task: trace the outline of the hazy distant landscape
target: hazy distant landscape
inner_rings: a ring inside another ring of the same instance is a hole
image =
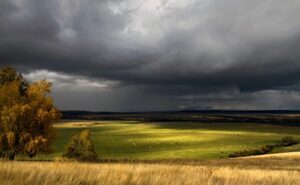
[[[158,122],[204,122],[208,123],[213,122],[218,122],[239,123],[243,122],[254,123],[263,123],[294,126],[299,126],[300,118],[300,111],[294,110],[183,110],[179,111],[170,111],[134,112],[103,112],[81,111],[62,111],[62,119],[85,120],[114,120],[135,121]]]

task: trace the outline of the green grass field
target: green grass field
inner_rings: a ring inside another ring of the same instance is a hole
[[[89,129],[92,131],[92,139],[94,143],[96,151],[101,159],[184,159],[205,159],[226,158],[230,153],[241,150],[258,148],[267,144],[277,143],[285,136],[292,136],[300,142],[300,127],[293,127],[252,123],[192,123],[186,122],[164,123],[149,123],[118,121],[108,121],[104,122],[98,121],[93,121],[87,122],[79,121],[77,122],[63,122],[55,124],[58,132],[57,139],[53,145],[54,153],[45,155],[43,154],[38,155],[35,159],[41,160],[46,159],[53,159],[57,157],[61,157],[66,144],[71,136],[78,133],[82,130]],[[287,151],[291,151],[300,150],[299,146],[287,148]],[[283,152],[284,148],[276,150]]]

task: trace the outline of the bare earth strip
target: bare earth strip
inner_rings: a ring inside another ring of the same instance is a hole
[[[300,160],[300,152],[288,152],[286,153],[282,153],[272,154],[268,154],[255,156],[245,157],[246,158],[276,158],[289,159],[289,158],[291,159]]]

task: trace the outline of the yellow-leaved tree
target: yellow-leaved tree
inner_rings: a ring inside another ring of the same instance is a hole
[[[51,144],[53,141],[55,134],[52,124],[60,117],[59,111],[54,107],[52,99],[50,96],[51,84],[45,80],[37,81],[39,82],[29,83],[23,78],[21,74],[17,73],[15,69],[11,67],[0,68],[0,156],[13,160],[16,154],[28,154],[29,157],[33,157],[39,152],[47,152],[51,151]]]

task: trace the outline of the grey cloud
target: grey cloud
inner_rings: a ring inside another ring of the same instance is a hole
[[[234,0],[224,1],[220,0],[202,1],[185,0],[180,3],[174,0],[155,1],[129,0],[125,1],[95,0],[56,0],[50,1],[28,0],[1,0],[0,5],[0,65],[13,65],[27,74],[32,73],[37,70],[44,70],[78,78],[83,78],[91,82],[113,81],[118,83],[111,88],[116,96],[121,97],[120,102],[139,102],[136,109],[141,108],[153,109],[179,107],[190,103],[182,97],[191,96],[201,96],[206,97],[217,92],[229,92],[238,103],[227,105],[233,107],[237,107],[239,101],[241,108],[248,100],[239,97],[245,96],[253,102],[253,107],[264,107],[259,103],[261,95],[248,97],[249,94],[273,90],[283,95],[276,97],[266,94],[271,99],[280,99],[291,94],[281,92],[297,92],[296,84],[300,83],[300,21],[299,16],[300,2],[296,0],[283,1],[277,0],[260,1]],[[103,98],[112,96],[93,89],[91,99]],[[201,99],[205,107],[222,107],[228,100],[213,104]],[[58,88],[59,84],[66,83],[60,79],[56,79],[58,97],[64,97],[63,89]],[[277,108],[286,104],[282,101],[276,105],[272,101],[263,103]],[[119,109],[126,109],[125,103],[118,104],[111,103]],[[72,93],[79,97],[80,91]],[[291,108],[298,107],[291,102]],[[136,94],[135,98],[131,98],[130,94]],[[76,85],[76,80],[69,83]],[[237,90],[238,94],[233,93]]]

